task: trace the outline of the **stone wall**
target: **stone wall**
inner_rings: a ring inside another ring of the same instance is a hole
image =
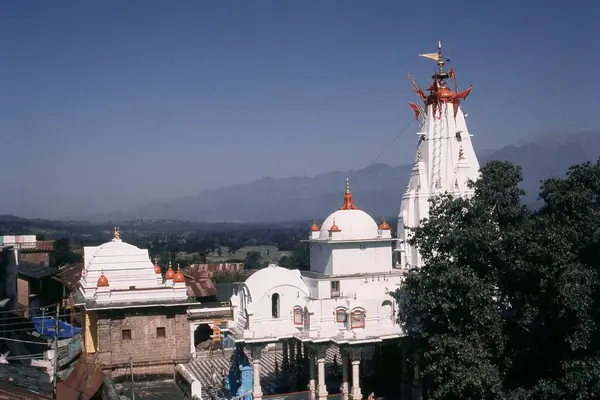
[[[101,365],[114,371],[113,377],[126,373],[131,373],[130,366],[134,365],[134,374],[149,375],[173,375],[175,364],[189,361],[190,355],[190,330],[185,308],[155,308],[153,309],[130,309],[126,311],[110,311],[99,313],[97,323],[97,345],[98,360]],[[164,328],[164,337],[160,337],[161,332],[156,328]],[[129,330],[130,340],[126,335]]]
[[[23,278],[19,277],[17,281],[17,285],[18,303],[19,304],[27,308],[29,308],[29,297],[30,291],[29,284],[28,280]],[[28,316],[28,312],[27,315],[25,316]]]
[[[46,266],[50,266],[50,252],[44,252],[36,251],[30,252],[21,250],[19,257],[21,262],[26,262],[37,265]]]

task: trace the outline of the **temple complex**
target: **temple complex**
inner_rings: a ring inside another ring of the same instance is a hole
[[[447,72],[444,67],[448,60],[444,58],[441,43],[438,43],[438,52],[420,55],[436,61],[437,69],[432,77],[433,81],[425,93],[409,75],[413,89],[420,98],[421,104],[410,103],[420,127],[415,161],[406,191],[402,198],[398,221],[398,244],[395,249],[397,265],[402,268],[421,267],[422,261],[417,249],[407,243],[411,235],[410,229],[419,226],[420,222],[429,215],[429,198],[446,193],[456,196],[470,196],[472,192],[468,181],[475,181],[479,174],[479,163],[473,147],[470,134],[460,104],[470,93],[471,87],[459,92],[454,67]],[[453,88],[448,87],[453,80]]]

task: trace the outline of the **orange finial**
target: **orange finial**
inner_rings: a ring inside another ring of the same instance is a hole
[[[353,203],[352,194],[350,188],[349,180],[347,177],[346,182],[346,191],[344,195],[344,203],[340,210],[358,210],[358,206],[357,208]]]
[[[387,222],[386,222],[385,218],[382,218],[382,222],[379,227],[380,230],[391,230],[391,228]]]
[[[175,274],[171,266],[171,261],[169,261],[169,265],[167,271],[165,275],[165,279],[168,280],[169,280],[173,279]]]
[[[158,257],[155,257],[154,263],[155,262],[154,266],[154,270],[156,274],[162,274],[162,271],[158,263]]]
[[[98,280],[97,283],[97,287],[107,287],[109,286],[109,282],[108,280],[102,271],[101,275]]]
[[[181,273],[180,268],[178,263],[178,269],[176,273],[175,274],[173,279],[175,283],[185,283],[185,278],[183,274]]]
[[[318,225],[316,223],[316,219],[313,219],[313,222],[310,229],[312,232],[316,232],[320,231],[320,229]]]
[[[329,229],[329,232],[341,232],[341,230],[336,224],[335,219],[334,217],[332,225]]]

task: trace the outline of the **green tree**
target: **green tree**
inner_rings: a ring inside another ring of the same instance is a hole
[[[244,268],[247,269],[257,269],[261,267],[261,256],[260,252],[254,251],[249,251],[246,255],[245,263]]]
[[[310,256],[308,246],[307,244],[302,242],[298,241],[293,251],[289,256],[285,256],[280,259],[279,264],[283,267],[293,269],[308,270],[310,267]]]
[[[416,352],[421,355],[423,363],[423,383],[430,399],[533,399],[590,398],[600,395],[600,387],[592,372],[599,370],[600,283],[597,272],[600,266],[596,256],[600,248],[600,164],[575,166],[566,179],[552,179],[545,182],[541,194],[546,206],[533,214],[520,201],[521,170],[507,162],[491,162],[482,169],[480,178],[474,186],[475,194],[470,200],[445,196],[433,200],[430,216],[415,232],[411,242],[420,249],[424,264],[422,268],[409,271],[402,287],[396,294],[399,305],[399,320],[407,331]]]
[[[55,266],[60,267],[64,265],[74,263],[80,260],[81,256],[75,253],[71,250],[69,240],[62,238],[54,241],[52,255],[52,259]]]

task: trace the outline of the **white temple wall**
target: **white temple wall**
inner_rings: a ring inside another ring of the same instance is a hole
[[[392,267],[392,249],[389,241],[384,242],[368,242],[361,244],[358,249],[356,243],[345,243],[335,244],[333,247],[331,270],[326,273],[337,275],[342,274],[386,273],[391,271]]]
[[[322,243],[313,243],[315,242],[309,244],[310,260],[310,267],[312,271],[319,273],[327,273],[326,271],[331,270],[332,262],[332,247]]]
[[[290,285],[277,285],[277,282],[273,282],[275,286],[267,291],[265,295],[259,299],[252,299],[251,307],[253,314],[251,322],[278,320],[288,320],[290,314],[295,306],[304,307],[307,300],[303,293],[303,289]],[[278,317],[274,318],[274,305],[277,305]],[[274,294],[279,296],[279,301],[273,299]]]

